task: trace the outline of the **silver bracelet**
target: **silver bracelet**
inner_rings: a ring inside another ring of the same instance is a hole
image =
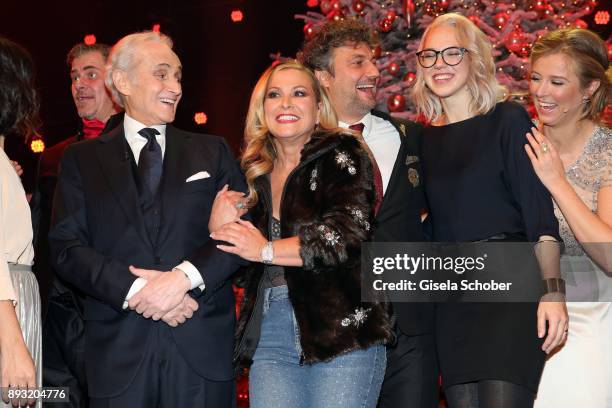
[[[268,241],[267,243],[262,246],[260,255],[261,257],[262,263],[269,265],[272,264],[274,256],[274,252],[273,245],[271,241]]]

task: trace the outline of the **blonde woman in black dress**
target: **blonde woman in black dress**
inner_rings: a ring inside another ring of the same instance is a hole
[[[445,242],[467,242],[492,240],[536,242],[546,241],[535,246],[538,253],[546,246],[553,254],[551,268],[542,268],[542,278],[556,280],[559,276],[558,226],[550,196],[533,171],[524,149],[524,133],[532,127],[529,117],[520,105],[503,101],[504,89],[497,84],[491,45],[487,37],[467,18],[453,13],[437,17],[424,33],[417,55],[418,60],[417,77],[413,97],[419,111],[429,123],[424,130],[422,160],[434,240]],[[562,295],[550,293],[544,299],[558,296],[559,302],[541,301],[536,303],[440,303],[437,309],[436,338],[444,389],[450,408],[522,408],[532,406],[545,356],[566,337],[567,313]]]

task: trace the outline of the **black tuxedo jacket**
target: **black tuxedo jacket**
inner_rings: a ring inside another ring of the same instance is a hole
[[[425,238],[421,218],[421,212],[426,209],[426,201],[422,182],[421,167],[419,155],[422,135],[422,127],[416,123],[395,118],[383,112],[373,111],[373,115],[380,117],[392,123],[399,133],[401,139],[401,143],[391,176],[378,213],[372,239],[375,242],[424,242]],[[406,335],[415,335],[433,332],[433,303],[403,303],[399,302],[392,304],[398,328]]]
[[[234,299],[229,277],[242,264],[238,257],[216,250],[216,242],[209,238],[208,221],[216,192],[228,183],[232,190],[246,191],[244,179],[225,141],[219,137],[185,132],[168,125],[166,132],[166,146],[161,185],[162,221],[156,242],[152,242],[145,228],[132,168],[131,154],[122,125],[94,140],[73,144],[67,148],[62,161],[55,202],[53,227],[49,236],[53,263],[59,276],[84,293],[85,355],[90,397],[106,398],[118,395],[129,386],[142,360],[151,328],[165,323],[146,319],[133,311],[122,309],[123,302],[136,277],[129,272],[128,265],[166,271],[188,259],[201,273],[206,286],[203,292],[196,290],[191,292],[200,305],[191,319],[171,331],[179,351],[197,373],[208,380],[230,380],[232,376],[232,355],[234,320]],[[187,178],[199,172],[205,172],[210,176],[186,183]]]

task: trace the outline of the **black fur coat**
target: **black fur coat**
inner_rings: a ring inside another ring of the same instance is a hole
[[[280,209],[282,238],[299,236],[303,267],[285,267],[285,277],[299,329],[304,363],[312,363],[330,360],[337,355],[357,349],[364,349],[376,343],[384,343],[393,336],[385,303],[365,303],[361,301],[361,281],[360,268],[361,242],[369,240],[372,227],[375,195],[372,178],[372,166],[368,155],[358,140],[350,134],[323,132],[316,132],[302,150],[300,163],[287,179]],[[247,275],[245,296],[237,328],[237,344],[234,357],[239,366],[248,366],[257,346],[261,321],[261,307],[262,288],[263,264],[256,264]],[[261,176],[255,183],[260,198],[252,211],[253,223],[269,237],[272,203],[268,176]]]

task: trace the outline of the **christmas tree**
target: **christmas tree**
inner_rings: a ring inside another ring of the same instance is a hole
[[[305,39],[311,37],[322,24],[329,20],[348,18],[362,19],[378,33],[380,44],[374,52],[381,75],[378,91],[378,109],[392,112],[394,116],[414,119],[415,113],[409,95],[415,79],[416,59],[414,54],[417,50],[422,33],[436,16],[449,12],[455,12],[465,15],[489,36],[494,46],[498,80],[520,101],[526,101],[525,95],[528,88],[528,57],[534,41],[548,31],[563,27],[576,27],[587,28],[587,24],[582,18],[592,13],[597,4],[597,0],[510,0],[502,1],[480,0],[308,0],[307,5],[314,10],[295,17],[304,20]]]

